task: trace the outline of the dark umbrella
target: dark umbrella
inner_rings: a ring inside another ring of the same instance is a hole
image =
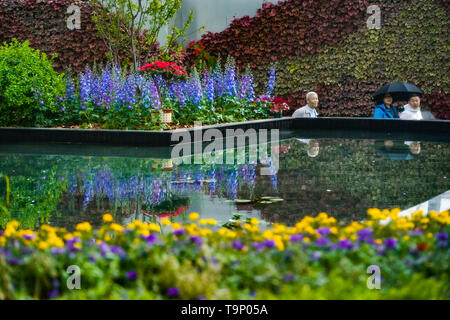
[[[390,93],[392,96],[394,101],[404,101],[408,100],[411,94],[417,94],[422,97],[423,92],[418,88],[414,85],[406,82],[394,82],[389,84],[385,85],[376,91],[373,97],[375,101],[381,100],[386,93]]]

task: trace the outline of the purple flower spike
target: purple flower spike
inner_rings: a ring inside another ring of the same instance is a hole
[[[284,274],[283,281],[288,282],[290,282],[294,280],[294,275],[292,274],[286,274],[285,276]]]
[[[340,248],[345,249],[349,249],[353,248],[353,244],[349,240],[345,239],[346,240],[339,240],[338,244]]]
[[[304,237],[301,235],[295,234],[290,237],[290,242],[300,242],[302,241]]]
[[[51,250],[51,254],[54,255],[63,254],[65,252],[65,248],[63,247],[53,247]]]
[[[202,240],[200,236],[190,236],[189,238],[190,240],[198,245],[201,245],[202,244]]]
[[[25,235],[22,237],[26,240],[32,240],[34,236],[32,235]]]
[[[110,248],[112,253],[119,255],[120,259],[124,259],[126,257],[126,253],[125,252],[122,248],[121,246],[115,245]]]
[[[387,249],[388,248],[395,249],[397,246],[397,240],[394,238],[387,238],[384,243]]]
[[[238,240],[236,240],[232,242],[231,245],[233,247],[238,250],[242,250],[244,247],[244,245]]]
[[[265,249],[265,245],[263,243],[255,242],[252,244],[254,248],[258,251],[261,251]]]
[[[186,230],[181,228],[182,229],[179,229],[173,230],[173,234],[178,236],[180,235],[184,235],[186,232]]]
[[[9,264],[12,265],[16,265],[21,263],[21,260],[18,258],[10,258],[8,261]]]
[[[373,234],[373,233],[372,229],[368,228],[363,228],[365,229],[361,229],[358,233],[358,241],[361,242],[366,242],[371,244],[374,243]]]
[[[50,291],[48,295],[49,300],[50,299],[53,299],[59,296],[59,290],[55,289],[54,289]]]
[[[318,246],[324,246],[328,244],[330,240],[328,238],[324,237],[319,237],[321,238],[317,239],[316,244]]]
[[[331,233],[331,231],[329,227],[323,227],[319,228],[316,230],[320,235],[325,236]]]
[[[132,281],[136,280],[137,278],[137,272],[135,271],[130,271],[126,273],[126,279]]]
[[[338,245],[334,243],[330,245],[330,249],[332,250],[336,250],[339,249],[339,245]]]
[[[448,243],[448,234],[444,232],[440,233],[439,232],[436,236],[437,242],[438,240],[437,246],[440,247],[447,247]]]
[[[156,234],[153,233],[148,236],[142,236],[143,239],[149,244],[154,244],[157,240],[158,238]]]
[[[175,287],[172,287],[168,289],[168,295],[171,296],[178,296],[180,292],[179,293],[179,289]]]
[[[264,241],[264,245],[269,248],[271,248],[275,247],[275,241],[271,239],[267,239]]]

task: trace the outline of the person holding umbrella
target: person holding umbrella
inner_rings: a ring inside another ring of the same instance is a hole
[[[392,101],[403,101],[408,100],[414,94],[420,96],[422,95],[422,91],[412,84],[405,82],[394,82],[389,84],[385,85],[375,92],[374,96],[374,100],[378,102],[375,108],[374,113],[374,118],[388,118],[398,119],[399,115],[396,107],[392,106]]]
[[[383,101],[378,100],[378,103],[375,107],[374,114],[373,118],[380,119],[395,119],[399,118],[399,115],[396,107],[392,105],[393,99],[390,93],[386,93],[383,97]]]

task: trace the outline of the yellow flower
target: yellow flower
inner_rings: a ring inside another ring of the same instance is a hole
[[[374,241],[378,244],[382,244],[383,243],[382,239],[377,239]]]
[[[281,251],[284,250],[284,245],[283,241],[282,241],[279,239],[275,239],[275,245],[277,248],[277,249]]]
[[[433,236],[434,235],[430,232],[428,233],[427,234],[427,238],[432,238]]]
[[[169,219],[165,218],[164,217],[161,221],[161,223],[162,225],[167,226],[171,224],[171,221]]]
[[[228,229],[226,228],[222,228],[217,231],[217,233],[221,236],[225,235]]]
[[[310,243],[310,238],[309,237],[305,237],[304,236],[303,241],[308,243],[309,241]]]
[[[118,233],[122,232],[124,228],[122,225],[116,223],[112,223],[110,226],[110,228],[114,231]]]
[[[15,220],[12,221],[11,220],[8,224],[7,222],[6,229],[8,229],[8,228],[16,230],[19,226],[19,222]]]
[[[50,237],[52,238],[48,239],[48,243],[50,246],[57,247],[64,247],[64,242],[61,238],[54,236],[56,237]]]
[[[78,231],[91,231],[92,229],[92,228],[89,222],[85,222],[77,224],[76,229]]]
[[[48,248],[48,244],[44,241],[40,241],[38,247],[40,250],[44,250]]]
[[[331,227],[330,230],[331,234],[337,235],[336,234],[338,233],[338,229],[335,227]]]
[[[404,240],[406,241],[410,239],[410,236],[408,235],[404,235],[403,237],[403,241]]]
[[[237,233],[231,230],[228,230],[228,232],[226,234],[227,237],[230,238],[235,238],[237,235]]]
[[[349,238],[353,241],[356,241],[357,240],[357,236],[355,235],[353,235]]]
[[[201,236],[207,236],[212,234],[212,231],[210,229],[205,228],[204,230],[203,228],[200,232]]]
[[[273,239],[273,232],[270,230],[265,230],[262,235],[264,237],[262,238],[269,239]]]
[[[243,227],[243,229],[248,231],[252,231],[252,225],[247,223],[245,223]]]
[[[67,240],[69,240],[73,238],[74,236],[70,233],[68,233],[64,235],[64,239]]]
[[[161,230],[159,225],[155,223],[154,224],[153,222],[148,225],[148,230],[156,232],[160,232]]]
[[[142,229],[144,228],[140,229],[136,232],[138,235],[142,235],[142,236],[146,237],[150,235],[150,231],[147,229]]]
[[[292,228],[289,228],[285,231],[289,234],[296,234],[297,232],[297,228],[295,227],[290,227]]]
[[[207,220],[205,219],[200,219],[199,222],[200,225],[204,225],[207,224]]]
[[[250,224],[255,225],[257,225],[259,222],[257,218],[251,218],[250,220]]]
[[[425,224],[429,223],[429,219],[428,218],[424,218],[419,221],[424,224]]]
[[[0,246],[5,246],[6,244],[6,237],[2,236],[0,236]]]
[[[216,220],[214,219],[207,219],[207,224],[211,225],[215,225],[216,224]]]
[[[182,228],[181,224],[177,222],[176,222],[172,224],[171,227],[173,230],[180,229]]]
[[[199,214],[197,212],[193,212],[189,214],[189,219],[194,221],[198,219],[199,218]]]
[[[107,213],[105,214],[104,214],[102,218],[104,223],[109,223],[113,221],[113,216],[111,214]]]

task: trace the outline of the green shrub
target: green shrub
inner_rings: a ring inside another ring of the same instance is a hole
[[[48,117],[59,109],[57,105],[57,100],[64,95],[65,86],[63,80],[63,74],[58,74],[53,68],[52,61],[55,57],[48,59],[46,54],[29,47],[29,42],[19,43],[16,38],[10,44],[5,43],[0,48],[0,125],[7,126],[23,125],[28,126],[32,125],[39,126],[49,124]]]

